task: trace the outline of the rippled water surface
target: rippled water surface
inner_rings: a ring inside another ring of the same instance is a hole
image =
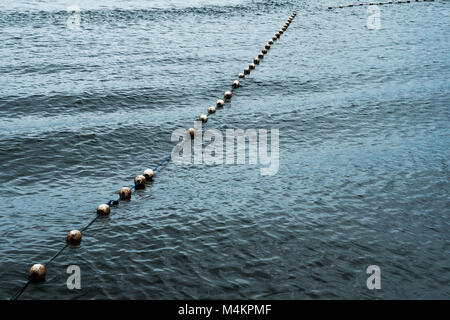
[[[84,227],[94,216],[97,205],[115,197],[119,188],[132,183],[133,176],[156,164],[172,150],[171,134],[175,129],[193,126],[193,120],[215,102],[295,10],[298,17],[224,108],[208,119],[207,128],[280,129],[280,169],[275,176],[261,176],[258,165],[167,165],[146,189],[135,193],[131,202],[122,202],[109,217],[98,219],[84,234],[82,245],[69,247],[49,266],[46,283],[31,284],[20,298],[31,299],[283,298],[287,299],[450,298],[449,158],[450,154],[450,3],[446,1],[380,6],[381,29],[367,29],[367,6],[327,11],[327,6],[339,3],[331,0],[191,1],[81,1],[81,28],[67,28],[69,0],[18,1],[0,2],[0,255],[0,298],[7,299],[26,282],[28,268],[34,263],[47,261],[64,244],[67,231]],[[82,290],[66,289],[66,267],[71,264],[80,265]],[[366,269],[370,264],[381,267],[382,290],[368,290]]]

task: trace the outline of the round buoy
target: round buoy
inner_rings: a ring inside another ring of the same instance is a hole
[[[278,38],[275,36],[273,36],[272,39],[274,41],[276,41]]]
[[[224,98],[227,99],[231,99],[232,96],[232,92],[229,90],[227,90],[224,94]]]
[[[278,32],[274,35],[278,38],[279,38],[281,34]]]
[[[347,6],[349,7],[353,7],[353,4],[351,3]]]
[[[244,68],[244,74],[246,75],[250,74],[250,69],[246,68],[245,70]]]
[[[143,173],[144,178],[145,176],[146,181],[148,181],[152,180],[152,179],[154,175],[154,171],[151,169],[146,169]]]
[[[261,49],[263,50],[261,51],[263,54],[267,54],[269,52],[265,49]]]
[[[359,6],[363,6],[364,4],[363,3],[359,3]]]
[[[110,213],[110,206],[107,204],[102,204],[98,206],[97,210],[97,214],[104,215],[109,215]]]
[[[71,244],[78,245],[81,241],[82,237],[82,233],[80,231],[76,230],[71,230],[68,234],[66,240],[66,242]]]
[[[32,282],[41,282],[45,281],[46,271],[46,267],[42,264],[35,264],[30,268],[29,273],[29,280]]]
[[[144,189],[145,187],[146,180],[144,176],[143,175],[139,175],[135,177],[134,180],[135,189]]]
[[[211,114],[215,113],[216,111],[216,109],[215,108],[211,106],[211,107],[208,108],[208,113]]]
[[[263,59],[264,57],[264,55],[261,51],[258,55],[259,60],[260,59]]]
[[[224,101],[221,99],[220,99],[216,101],[216,107],[219,108],[223,107],[224,105]]]
[[[199,116],[199,120],[200,120],[204,123],[206,123],[208,119],[209,118],[205,115],[201,115]]]
[[[343,8],[343,5],[341,4],[339,4],[339,8]]]
[[[272,45],[274,43],[273,40],[269,40],[268,43],[270,45]]]
[[[132,193],[130,188],[128,187],[122,187],[119,191],[119,196],[121,200],[129,200],[131,197],[131,193]]]
[[[265,49],[269,50],[271,46],[268,44],[266,44],[265,47]]]
[[[259,58],[254,58],[254,63],[255,65],[259,65],[260,61]]]
[[[285,33],[284,32],[281,28],[278,32],[281,34]]]
[[[249,69],[251,70],[255,69],[255,65],[256,64],[252,63],[250,64],[249,65]]]
[[[234,80],[232,84],[233,88],[238,88],[240,86],[240,82],[238,80]]]
[[[238,76],[240,78],[244,78],[245,77],[244,73],[239,73]]]
[[[379,2],[379,5],[383,5],[384,3],[383,2]]]
[[[330,10],[333,8],[330,6],[327,8]]]
[[[281,30],[284,31],[286,31],[287,27],[283,26]]]
[[[370,6],[371,4],[371,6],[375,4],[373,3],[369,3]]]
[[[195,134],[195,129],[193,128],[189,128],[187,131],[187,133],[192,137],[190,138],[194,138]]]

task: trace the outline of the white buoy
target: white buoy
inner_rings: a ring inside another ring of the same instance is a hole
[[[208,119],[209,118],[205,115],[200,115],[199,120],[200,120],[204,123],[206,123]]]
[[[224,105],[224,101],[222,99],[218,99],[216,102],[216,107],[218,108],[222,108]]]
[[[245,77],[244,73],[239,73],[238,76],[240,78],[245,78]]]
[[[143,172],[143,176],[147,179],[145,180],[148,181],[152,180],[152,179],[154,175],[154,171],[151,169],[147,169]]]
[[[47,271],[45,265],[41,264],[35,264],[30,268],[29,273],[29,280],[32,282],[41,282],[45,281],[46,271]]]
[[[232,92],[229,90],[227,90],[224,94],[224,98],[227,99],[231,99],[232,96]]]
[[[256,64],[252,63],[250,64],[249,65],[249,69],[251,70],[255,69],[255,65]]]
[[[211,114],[215,113],[216,112],[216,108],[211,106],[212,107],[208,107],[208,113]]]
[[[195,134],[195,129],[193,128],[190,128],[187,130],[188,134],[192,137],[190,138],[194,138]]]
[[[122,187],[119,191],[119,196],[121,200],[129,200],[131,197],[131,193],[132,195],[131,189],[128,187]]]
[[[68,234],[66,240],[66,242],[72,244],[77,245],[81,242],[82,236],[81,232],[78,230],[71,230]]]
[[[144,176],[143,175],[139,175],[135,177],[134,180],[135,189],[144,189],[145,187],[146,180]]]
[[[110,206],[107,204],[102,204],[98,206],[97,210],[97,214],[104,215],[109,215],[110,213]]]
[[[232,84],[233,88],[238,88],[240,86],[240,82],[238,80],[234,80]]]
[[[259,58],[254,58],[254,62],[252,62],[256,65],[259,65],[260,62]]]

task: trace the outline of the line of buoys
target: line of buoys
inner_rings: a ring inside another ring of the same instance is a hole
[[[399,0],[397,1],[389,1],[374,3],[375,2],[365,3],[361,2],[357,5],[361,6],[368,5],[368,6],[381,5],[393,4],[395,3],[399,4],[406,3],[410,3],[414,1],[409,0],[401,1],[403,0]],[[349,4],[345,6],[343,4],[339,4],[337,8],[352,7],[357,6],[352,3]],[[434,2],[436,0],[422,0],[422,2]],[[328,10],[331,10],[335,7],[331,6],[328,6]],[[421,2],[420,0],[415,0],[415,2]]]
[[[142,175],[135,176],[133,187],[122,187],[119,191],[119,199],[115,200],[111,200],[107,203],[101,204],[97,207],[97,216],[88,223],[81,231],[77,230],[72,230],[67,234],[66,241],[66,245],[59,250],[46,264],[34,264],[29,270],[28,282],[10,299],[17,299],[23,292],[30,282],[41,282],[45,280],[48,265],[69,245],[80,245],[83,233],[98,217],[110,215],[111,210],[111,206],[119,204],[120,201],[130,200],[132,195],[133,190],[144,189],[147,183],[153,179],[156,170],[166,163],[171,159],[171,155],[165,158],[153,169],[146,169]],[[272,37],[253,61],[243,72],[238,74],[238,78],[242,79],[258,66],[261,61],[274,43],[287,29],[297,14],[294,11],[287,21],[279,31]],[[217,108],[223,108],[226,101],[230,100],[233,95],[231,89],[224,92],[224,100],[220,99],[216,100],[216,107],[208,107],[208,114],[214,114]],[[232,81],[232,88],[237,89],[242,84],[237,80]],[[208,116],[204,115],[200,115],[198,119],[204,123],[208,122]],[[193,127],[186,130],[191,137],[195,137],[195,131]]]

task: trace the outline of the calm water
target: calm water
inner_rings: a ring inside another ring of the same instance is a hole
[[[0,2],[0,234],[0,298],[7,299],[25,283],[28,269],[33,263],[45,262],[64,244],[67,231],[84,227],[95,215],[96,206],[117,196],[118,188],[132,183],[133,176],[158,163],[174,146],[169,137],[176,128],[193,126],[193,120],[219,97],[295,9],[299,15],[224,109],[209,119],[207,128],[280,129],[280,171],[274,176],[260,176],[259,165],[184,166],[169,165],[156,176],[153,184],[91,226],[79,247],[69,247],[49,266],[46,283],[29,285],[21,299],[44,299],[281,298],[285,299],[450,298],[450,225],[450,162],[450,3],[445,1],[381,6],[381,30],[367,29],[367,6],[327,11],[337,1],[239,1],[169,1],[77,1],[81,9],[81,29],[67,28],[69,1],[5,1]],[[81,291],[66,289],[66,267],[72,263],[81,266]],[[375,264],[381,268],[381,290],[369,291],[366,286],[366,267]]]

